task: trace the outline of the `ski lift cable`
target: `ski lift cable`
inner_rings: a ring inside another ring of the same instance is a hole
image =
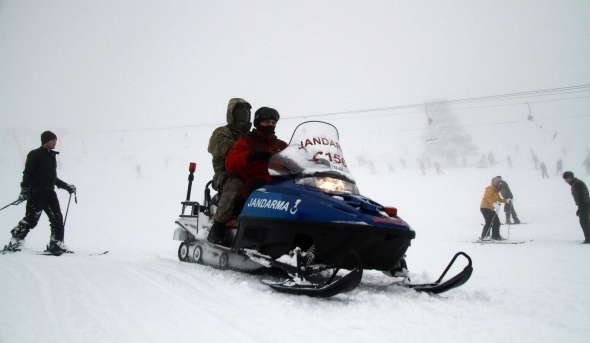
[[[454,129],[470,127],[490,126],[503,125],[521,124],[529,122],[528,120],[518,120],[516,121],[508,121],[487,123],[467,124],[448,126],[444,126],[438,127],[441,129]],[[344,136],[351,135],[357,135],[363,133],[387,133],[402,132],[421,131],[425,131],[430,129],[428,128],[411,128],[407,129],[383,130],[377,131],[355,132],[350,132],[340,133]],[[542,120],[554,120],[556,119],[561,120],[566,119],[586,117],[590,117],[590,115],[579,115],[575,116],[558,117],[550,118],[546,118]],[[555,133],[551,133],[552,135]]]
[[[401,113],[369,114],[361,116],[356,116],[353,118],[361,118],[377,116],[387,116],[420,113],[424,106],[440,104],[460,104],[491,101],[506,100],[538,96],[553,96],[590,91],[590,84],[582,85],[531,91],[487,96],[452,100],[436,102],[394,106],[347,111],[286,117],[281,119],[286,120],[305,119],[319,117],[334,116],[346,114],[355,114],[375,112],[390,111],[405,109],[416,108],[421,109],[416,111]],[[93,130],[90,132],[115,133],[150,131],[169,130],[204,127],[202,128],[222,126],[224,123],[208,123],[206,124],[182,125],[159,127],[124,129]],[[590,97],[590,95],[581,97],[557,99],[530,101],[530,103],[538,103],[578,99]],[[514,103],[512,104],[505,104],[491,105],[454,109],[455,110],[463,110],[477,108],[496,107],[501,106],[520,105],[524,103]],[[429,112],[438,112],[436,109]],[[429,124],[433,121],[429,119]],[[342,120],[347,118],[338,118]]]
[[[424,112],[421,108],[416,110],[403,112],[393,113],[368,114],[360,116],[348,116],[336,118],[337,120],[356,119],[372,117],[387,117],[404,115],[413,114],[420,114]],[[469,107],[453,108],[453,111],[464,111],[468,110],[484,108],[505,107],[521,105],[526,103],[520,102],[516,102],[512,103],[508,103],[492,105],[470,106]],[[565,98],[533,101],[528,102],[532,104],[537,103],[544,103],[579,99],[590,98],[590,94],[589,96]],[[304,119],[309,116],[299,116],[297,117],[288,117],[281,120],[292,120],[304,118]],[[444,110],[435,110],[429,109],[428,112],[431,113],[440,112]],[[424,107],[424,104],[420,105]]]
[[[543,96],[552,95],[569,94],[562,92],[566,90],[578,90],[575,92],[584,92],[579,90],[584,88],[584,91],[590,91],[590,84],[582,85],[541,90],[513,93],[462,99],[450,100],[428,103],[433,105],[438,104],[451,104],[455,103],[478,102],[506,99],[535,96],[539,96],[539,94],[543,94]],[[403,105],[377,108],[346,111],[319,114],[307,115],[307,117],[327,116],[345,114],[352,114],[368,112],[373,112],[389,110],[395,110],[409,108],[422,107],[426,104],[420,102],[419,104]]]

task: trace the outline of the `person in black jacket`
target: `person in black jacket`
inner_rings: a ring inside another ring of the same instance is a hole
[[[501,176],[496,176],[502,181],[502,185],[500,189],[500,195],[505,199],[512,199],[512,201],[504,205],[504,209],[506,220],[506,224],[519,224],[521,223],[515,211],[514,206],[514,202],[513,204],[514,199],[513,195],[507,182],[503,180]],[[513,222],[509,221],[512,215]]]
[[[563,172],[563,177],[564,181],[570,185],[573,198],[578,208],[575,214],[579,217],[579,221],[585,237],[585,241],[582,243],[590,244],[590,201],[589,192],[587,187],[584,182],[574,177],[573,172],[569,171]]]
[[[66,183],[57,177],[56,166],[56,156],[58,152],[54,151],[58,137],[50,131],[46,131],[41,134],[41,148],[30,151],[27,157],[21,185],[21,192],[18,198],[19,202],[27,201],[25,216],[11,232],[12,236],[10,242],[3,250],[8,251],[20,251],[24,243],[25,238],[31,229],[35,228],[43,211],[50,221],[51,231],[50,241],[46,251],[54,253],[71,252],[64,243],[64,228],[63,219],[57,195],[54,189],[56,187],[67,190],[71,194],[76,192],[75,186]]]

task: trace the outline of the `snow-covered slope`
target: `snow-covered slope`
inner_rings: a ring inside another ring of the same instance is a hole
[[[188,145],[174,150],[175,142],[145,150],[145,140],[137,139],[136,146],[95,152],[83,144],[63,146],[59,177],[78,186],[78,205],[72,199],[66,226],[66,242],[77,254],[59,257],[34,255],[45,246],[49,233],[46,217],[28,236],[25,252],[0,256],[0,342],[159,342],[166,341],[277,342],[499,342],[586,342],[589,338],[590,275],[587,271],[590,246],[580,244],[582,237],[568,185],[557,175],[543,180],[526,157],[515,159],[515,167],[445,169],[442,176],[429,169],[424,177],[415,166],[391,173],[377,162],[378,175],[361,166],[350,166],[362,193],[385,205],[394,205],[417,232],[407,258],[413,282],[435,281],[455,252],[464,251],[473,258],[474,272],[470,281],[460,288],[435,297],[392,285],[395,280],[368,270],[357,290],[328,299],[316,299],[275,293],[259,282],[263,277],[180,262],[176,255],[179,242],[171,240],[175,221],[185,194],[189,160],[199,162],[192,199],[202,199],[202,188],[210,174],[209,155]],[[465,242],[478,238],[484,221],[479,211],[480,199],[492,176],[502,175],[515,194],[515,207],[524,225],[502,226],[502,236],[528,241],[520,245],[482,245]],[[3,202],[8,203],[18,192],[20,157],[15,155],[3,160]],[[3,245],[9,238],[9,231],[24,213],[23,205],[10,207],[0,213]],[[66,191],[59,191],[64,214],[68,200]],[[86,253],[110,250],[105,256],[90,256]],[[138,178],[134,166],[141,163],[143,173]],[[589,176],[576,172],[588,184]],[[164,161],[164,152],[169,153],[169,163]]]

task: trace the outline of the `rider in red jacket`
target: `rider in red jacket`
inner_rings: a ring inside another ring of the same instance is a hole
[[[266,107],[262,107],[255,112],[254,123],[254,129],[243,137],[237,140],[232,148],[228,153],[225,160],[225,166],[227,171],[238,176],[244,181],[245,185],[243,192],[244,199],[248,197],[254,190],[261,187],[272,179],[268,171],[268,160],[273,154],[281,151],[287,147],[287,143],[277,138],[275,134],[275,130],[276,124],[280,118],[279,112],[274,109]]]

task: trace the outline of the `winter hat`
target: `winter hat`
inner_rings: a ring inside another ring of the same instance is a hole
[[[563,173],[563,179],[571,179],[569,178],[573,179],[574,177],[574,176],[573,172],[569,171],[567,171]]]
[[[254,122],[254,126],[258,128],[260,123],[265,120],[272,119],[278,121],[280,118],[278,111],[272,108],[266,107],[260,107],[255,113]]]
[[[52,140],[57,139],[57,137],[53,132],[49,131],[46,131],[41,134],[41,143],[42,145]]]

